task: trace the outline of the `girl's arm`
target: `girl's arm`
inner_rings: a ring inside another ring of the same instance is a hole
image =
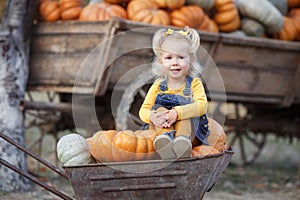
[[[182,106],[177,106],[173,108],[176,109],[178,114],[178,120],[186,119],[200,116],[206,113],[207,111],[207,99],[203,85],[200,79],[198,78],[194,78],[191,84],[191,88],[193,96],[193,103]]]
[[[150,121],[150,117],[152,109],[152,108],[155,103],[156,96],[159,91],[159,86],[160,82],[156,80],[150,88],[140,109],[139,112],[139,116],[143,122],[148,123],[149,125]]]

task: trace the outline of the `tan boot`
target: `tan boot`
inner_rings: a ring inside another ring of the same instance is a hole
[[[176,155],[173,150],[173,143],[171,138],[167,135],[163,134],[164,135],[160,135],[155,138],[153,144],[154,148],[159,155],[160,155],[161,159],[166,160],[172,159],[176,159],[177,156]]]
[[[184,136],[178,136],[178,137],[174,139],[173,144],[173,150],[178,158],[187,158],[191,157],[192,147],[192,145],[190,139]]]

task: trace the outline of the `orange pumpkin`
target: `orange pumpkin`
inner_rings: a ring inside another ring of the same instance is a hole
[[[179,9],[175,10],[170,13],[171,19],[171,24],[178,27],[183,27],[188,26],[192,28],[199,28],[203,23],[204,20],[205,24],[204,26],[200,28],[207,28],[208,24],[205,21],[205,14],[202,9],[202,8],[196,5],[190,5],[188,6],[184,6]]]
[[[300,8],[294,8],[290,10],[288,14],[288,17],[292,18],[296,20],[300,21]]]
[[[193,147],[192,150],[192,156],[204,156],[213,154],[217,154],[220,153],[218,150],[211,146],[204,145],[200,145],[200,146]]]
[[[227,137],[222,126],[216,121],[210,118],[208,118],[209,123],[210,135],[209,134],[207,141],[208,139],[208,144],[213,147],[220,152],[221,152],[224,150],[228,149],[227,144]]]
[[[204,16],[199,27],[198,28],[199,30],[208,31],[211,19],[210,21],[210,19],[205,13]]]
[[[297,33],[296,40],[299,41],[300,39],[300,8],[294,8],[290,10],[288,14],[288,18],[289,17],[294,20],[294,24],[296,29],[297,29]]]
[[[300,0],[288,0],[288,4],[289,8],[300,7]]]
[[[284,23],[283,28],[279,31],[280,32],[273,37],[275,38],[279,38],[277,39],[292,41],[297,39],[298,37],[298,31],[296,27],[296,21],[288,17],[283,16]]]
[[[210,131],[210,135],[209,135],[207,140],[209,145],[201,145],[193,147],[192,152],[192,156],[205,156],[211,154],[216,154],[228,149],[227,142],[227,137],[222,126],[216,121],[210,118],[208,118],[209,127]]]
[[[115,4],[111,4],[103,2],[100,3],[90,4],[84,7],[81,13],[80,12],[79,20],[82,21],[102,21],[107,20],[113,17],[117,17],[125,19],[127,18],[127,14],[125,9],[119,5]]]
[[[216,154],[228,149],[227,142],[227,137],[222,126],[216,121],[210,118],[208,118],[209,127],[210,131],[210,135],[209,135],[207,140],[209,145],[202,145],[193,147],[192,152],[192,156],[205,156],[211,154]]]
[[[298,20],[294,20],[295,28],[297,29],[297,33],[296,40],[299,41],[300,41],[300,21]]]
[[[234,31],[238,29],[240,25],[240,18],[237,7],[236,6],[233,0],[215,0],[215,4],[214,7],[216,11],[214,18],[215,21],[218,25],[220,31],[226,32],[230,32]]]
[[[158,25],[170,25],[170,19],[169,15],[165,10],[159,9],[157,4],[152,0],[131,0],[128,5],[127,7],[127,11],[128,17],[130,20]]]
[[[44,0],[40,2],[39,7],[39,13],[43,20],[51,22],[56,21],[60,19],[60,15],[61,11],[59,4],[57,1],[48,0]]]
[[[61,14],[61,18],[64,20],[71,20],[78,19],[84,4],[83,1],[84,0],[60,0]]]
[[[218,33],[219,31],[218,25],[217,25],[215,21],[210,19],[209,21],[209,25],[207,29],[208,32],[213,32]]]
[[[140,160],[151,159],[155,157],[155,151],[153,147],[153,141],[157,133],[153,130],[142,130],[134,132],[129,130],[125,131],[119,131],[111,130],[109,131],[100,131],[95,134],[91,137],[86,139],[89,146],[91,155],[99,162],[121,162],[135,160]]]
[[[172,10],[177,9],[181,7],[185,4],[185,0],[154,0],[159,7],[162,8],[168,8]]]

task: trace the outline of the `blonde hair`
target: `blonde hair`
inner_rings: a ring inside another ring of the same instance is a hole
[[[158,62],[161,57],[162,53],[162,46],[165,41],[171,39],[185,39],[189,44],[189,52],[191,59],[191,65],[190,70],[188,75],[194,77],[201,73],[202,71],[202,67],[198,61],[197,62],[197,57],[196,55],[197,51],[200,46],[200,37],[197,31],[194,29],[187,27],[186,26],[183,30],[177,31],[170,29],[160,29],[154,33],[152,44],[153,51],[155,55],[154,60],[152,66],[152,71],[155,76],[160,77],[164,76],[163,72],[160,67],[159,62]]]

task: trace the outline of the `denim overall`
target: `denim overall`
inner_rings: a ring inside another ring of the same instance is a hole
[[[160,107],[164,107],[168,109],[172,109],[173,107],[181,105],[185,105],[193,102],[192,96],[191,85],[193,78],[189,76],[187,76],[186,81],[186,86],[183,92],[184,96],[180,95],[170,94],[165,94],[164,92],[168,89],[167,85],[167,81],[166,79],[161,82],[159,87],[161,92],[156,96],[155,104],[152,108],[152,110],[155,110]],[[194,129],[195,135],[199,141],[203,143],[204,144],[208,145],[207,138],[210,132],[208,126],[208,120],[206,114],[203,115],[199,117],[191,118],[192,126]]]

